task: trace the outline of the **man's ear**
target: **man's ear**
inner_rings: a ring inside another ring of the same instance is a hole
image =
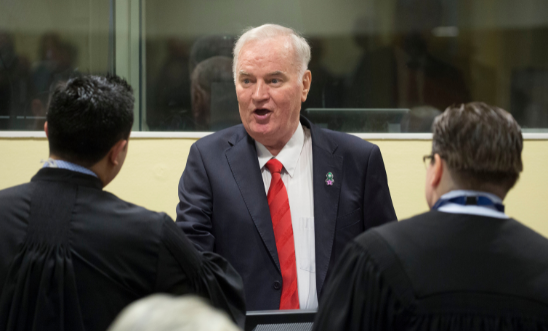
[[[48,127],[48,123],[47,120],[44,124],[44,130],[47,138],[49,138]]]
[[[310,90],[312,78],[311,72],[310,70],[306,70],[303,76],[302,81],[303,87],[301,99],[301,102],[305,102],[307,98],[307,96]]]
[[[109,162],[114,165],[118,165],[119,161],[119,154],[127,148],[128,140],[123,139],[119,141],[111,148],[108,157]]]
[[[430,180],[430,184],[432,187],[436,187],[440,184],[443,173],[445,170],[445,162],[441,159],[440,155],[436,153],[435,155],[434,153],[434,164],[432,164],[432,176]]]

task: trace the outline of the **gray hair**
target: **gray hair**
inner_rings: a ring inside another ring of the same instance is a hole
[[[107,331],[186,331],[240,331],[229,319],[225,314],[212,308],[202,299],[196,296],[174,297],[157,294],[137,301],[133,303],[124,309]]]
[[[310,47],[305,39],[292,29],[274,24],[265,24],[256,28],[250,27],[244,30],[244,31],[237,41],[235,45],[233,53],[234,57],[233,64],[233,72],[235,82],[237,77],[237,69],[239,53],[245,44],[251,41],[254,41],[270,39],[277,37],[288,37],[295,53],[297,63],[301,63],[299,70],[299,76],[302,76],[307,69],[309,63],[311,58],[311,52]]]

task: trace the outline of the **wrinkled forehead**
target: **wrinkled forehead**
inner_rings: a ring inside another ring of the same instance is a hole
[[[238,55],[237,61],[237,69],[239,70],[243,67],[256,64],[262,64],[279,65],[281,70],[298,70],[296,54],[289,36],[282,36],[260,40],[250,40],[243,45]]]

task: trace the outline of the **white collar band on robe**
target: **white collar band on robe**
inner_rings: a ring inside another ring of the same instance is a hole
[[[467,214],[491,217],[505,219],[510,218],[503,212],[498,211],[494,206],[461,205],[453,203],[446,203],[437,210],[441,212],[460,214]],[[480,191],[468,190],[453,190],[441,196],[441,199],[446,200],[461,196],[484,196],[496,203],[502,204],[502,199],[495,195],[490,193]]]
[[[51,158],[47,159],[49,160],[43,161],[42,160],[43,164],[42,168],[55,168],[64,169],[89,175],[93,176],[98,178],[98,177],[95,173],[88,169],[84,167],[67,161],[59,160],[55,160]]]

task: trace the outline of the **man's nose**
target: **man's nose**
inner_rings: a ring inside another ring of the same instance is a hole
[[[253,100],[253,101],[257,102],[259,101],[263,101],[269,98],[268,90],[268,86],[266,85],[264,81],[258,81],[256,85],[255,84],[255,89],[252,96]]]

